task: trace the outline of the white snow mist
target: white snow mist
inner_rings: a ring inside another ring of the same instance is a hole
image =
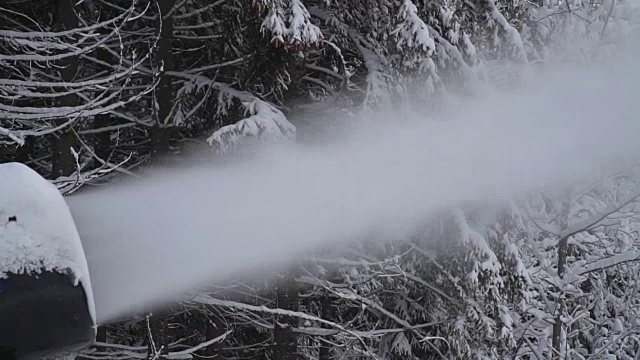
[[[265,150],[258,158],[225,167],[192,167],[159,171],[143,179],[71,196],[68,200],[86,250],[95,292],[98,321],[105,322],[151,302],[162,301],[205,282],[213,282],[236,272],[286,262],[301,251],[332,242],[347,241],[377,228],[390,233],[407,229],[435,209],[468,200],[497,201],[516,193],[559,182],[596,176],[622,158],[640,154],[638,138],[640,131],[640,70],[617,63],[614,71],[601,68],[554,72],[508,94],[491,93],[472,99],[459,99],[444,121],[430,119],[429,114],[385,113],[336,142],[323,146],[291,146]]]

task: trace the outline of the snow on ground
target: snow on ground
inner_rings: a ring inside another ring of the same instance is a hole
[[[0,236],[0,278],[6,278],[8,274],[37,274],[43,271],[56,271],[73,275],[77,286],[79,282],[85,290],[92,319],[95,324],[95,308],[89,273],[82,245],[72,217],[64,200],[57,188],[25,165],[17,163],[0,164]]]

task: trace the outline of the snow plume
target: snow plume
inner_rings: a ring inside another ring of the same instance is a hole
[[[192,165],[176,169],[159,169],[137,180],[73,195],[68,200],[89,259],[99,321],[106,322],[155,301],[164,301],[204,283],[215,282],[235,273],[281,264],[316,246],[365,236],[375,229],[391,235],[401,235],[435,210],[464,201],[501,201],[516,193],[563,182],[594,178],[614,169],[616,160],[640,155],[639,101],[640,72],[631,60],[594,68],[540,74],[519,88],[478,97],[454,100],[450,110],[436,119],[401,111],[382,112],[344,131],[341,137],[321,145],[290,145],[266,148],[253,158],[225,166]]]

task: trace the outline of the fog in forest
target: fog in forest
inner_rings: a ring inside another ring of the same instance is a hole
[[[103,188],[89,189],[67,198],[88,256],[99,322],[107,322],[151,303],[169,301],[203,283],[221,280],[233,274],[285,264],[317,246],[345,242],[382,231],[391,236],[409,232],[433,211],[465,201],[502,204],[518,194],[568,182],[597,180],[639,157],[640,71],[629,61],[617,60],[604,66],[563,68],[546,71],[505,90],[487,92],[469,97],[452,97],[445,111],[435,116],[415,110],[396,109],[365,116],[336,140],[312,145],[287,145],[260,149],[260,153],[229,165],[187,165],[157,169],[140,178]]]

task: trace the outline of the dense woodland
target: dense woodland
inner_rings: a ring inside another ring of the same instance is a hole
[[[563,56],[582,61],[600,56],[586,44],[601,43],[599,50],[632,24],[632,11],[624,2],[608,0],[250,0],[8,0],[0,2],[0,162],[22,161],[56,184],[64,194],[117,177],[127,177],[165,160],[176,161],[195,144],[215,158],[234,153],[250,142],[294,141],[320,125],[304,122],[315,114],[351,114],[409,105],[427,114],[446,93],[464,96],[483,86],[508,86],[524,74]],[[508,205],[488,225],[476,203],[443,211],[406,239],[378,239],[308,256],[273,278],[258,280],[232,279],[182,303],[99,329],[97,344],[77,357],[90,359],[193,358],[234,359],[640,359],[640,219],[636,201],[640,195],[637,173],[616,174],[597,183],[580,184],[536,194]]]

